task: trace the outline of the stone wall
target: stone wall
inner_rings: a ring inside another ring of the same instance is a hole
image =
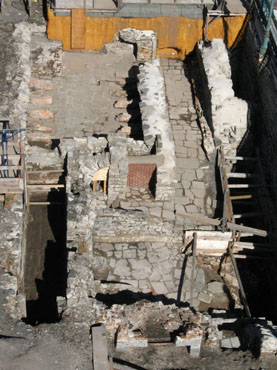
[[[247,130],[247,112],[248,110],[247,103],[241,99],[235,97],[231,75],[231,69],[227,51],[223,40],[219,39],[213,39],[209,45],[205,46],[203,42],[198,42],[198,50],[201,55],[200,62],[204,66],[200,65],[200,70],[205,72],[205,76],[203,77],[204,85],[207,81],[209,93],[206,93],[205,98],[211,100],[204,105],[206,118],[210,125],[213,132],[216,145],[218,147],[222,144],[227,155],[235,155],[236,151],[244,136]],[[207,85],[204,87],[207,92]]]
[[[151,60],[156,57],[157,41],[157,36],[156,32],[149,30],[143,30],[143,31],[132,28],[128,28],[120,31],[119,38],[125,42],[133,44],[136,44],[136,58],[138,62],[145,62]]]
[[[108,242],[110,243],[117,242],[161,241],[181,243],[182,241],[182,236],[181,229],[177,228],[177,230],[174,222],[166,221],[156,217],[146,215],[142,212],[138,211],[127,211],[119,209],[106,209],[99,213],[93,229],[93,236],[94,242]]]
[[[125,134],[117,134],[113,135],[109,135],[108,137],[111,159],[111,163],[109,171],[108,194],[109,203],[112,203],[116,198],[120,197],[124,197],[127,190],[128,165],[128,161],[127,156],[128,156],[127,145],[127,139]]]
[[[140,66],[140,72],[138,76],[139,80],[138,87],[141,99],[140,107],[142,119],[142,125],[144,136],[144,140],[147,146],[151,148],[155,145],[157,154],[163,156],[164,160],[163,164],[158,166],[157,171],[156,200],[168,200],[173,198],[175,194],[174,184],[176,183],[175,170],[176,166],[176,162],[173,137],[168,115],[168,107],[166,101],[164,78],[160,69],[160,63],[159,58]]]
[[[24,236],[23,219],[24,211],[22,197],[21,195],[15,195],[9,208],[2,209],[0,213],[0,227],[1,231],[0,250],[0,267],[5,273],[1,277],[1,282],[0,280],[1,287],[5,292],[6,297],[5,301],[5,305],[8,309],[9,313],[13,318],[18,320],[26,316],[25,305],[25,297],[20,293],[22,286],[22,271],[23,267],[22,262],[22,258],[24,255],[22,248]]]

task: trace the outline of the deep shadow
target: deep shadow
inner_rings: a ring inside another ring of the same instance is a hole
[[[181,303],[181,296],[184,280],[186,266],[188,258],[188,256],[189,255],[185,254],[182,266],[180,279],[178,287],[177,298],[177,302]]]
[[[122,89],[126,91],[128,101],[129,100],[132,101],[127,107],[127,113],[129,113],[131,117],[128,123],[128,126],[131,127],[131,132],[130,137],[136,140],[143,140],[142,120],[141,115],[139,104],[140,100],[140,96],[137,88],[137,84],[138,80],[137,75],[139,74],[139,70],[138,66],[132,66],[128,72],[128,78],[125,79],[125,84]]]
[[[174,299],[169,299],[163,295],[154,295],[151,293],[133,292],[128,290],[124,290],[114,294],[107,294],[97,293],[95,297],[98,301],[100,301],[105,304],[109,309],[115,304],[122,305],[126,304],[127,305],[131,305],[139,301],[145,300],[153,302],[161,302],[165,305],[175,304],[179,307],[188,307],[190,304],[182,302],[178,302]]]
[[[42,267],[36,266],[36,275],[35,282],[37,299],[33,300],[27,300],[27,318],[23,320],[28,324],[35,325],[43,323],[56,323],[62,318],[58,311],[57,300],[58,296],[66,297],[67,275],[67,261],[66,238],[66,197],[64,189],[60,190],[53,190],[48,193],[47,200],[50,204],[47,208],[47,212],[43,211],[42,214],[44,215],[35,226],[39,229],[32,235],[32,239],[27,241],[28,247],[27,252],[30,254],[29,259],[36,264],[36,252],[34,248],[41,248],[40,255],[43,262],[43,251],[44,253],[44,261],[42,275],[40,272]],[[58,183],[65,183],[65,178],[67,174],[66,167],[66,161],[65,159],[64,171]],[[45,250],[43,250],[45,240],[46,240]],[[43,237],[41,237],[40,233],[43,233]],[[31,207],[30,213],[33,211]]]
[[[113,362],[121,365],[126,366],[129,368],[131,368],[137,370],[146,370],[146,369],[139,366],[131,363],[127,361],[117,358],[113,358]]]
[[[42,9],[43,13],[43,17],[44,17],[46,21],[48,21],[48,17],[47,6],[47,2],[48,4],[47,0],[43,0]]]
[[[149,182],[149,189],[153,197],[155,198],[156,192],[157,175],[157,169],[156,167],[152,174],[151,178]]]

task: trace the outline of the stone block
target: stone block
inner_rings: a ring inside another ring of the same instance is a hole
[[[229,337],[231,338],[226,338],[221,340],[221,348],[228,348],[232,349],[236,348],[240,348],[241,344],[240,345],[240,341],[238,337]]]
[[[189,213],[197,213],[198,211],[196,206],[194,205],[187,205],[189,206],[185,206],[186,211]]]
[[[173,211],[171,211],[164,209],[162,213],[162,217],[169,220],[175,220],[175,215]]]
[[[190,158],[176,158],[176,166],[181,168],[184,169],[198,169],[199,167],[199,161],[198,159]]]
[[[223,293],[225,292],[225,284],[217,281],[212,282],[208,283],[208,290],[214,294]]]
[[[212,295],[206,294],[208,293],[201,292],[198,297],[199,301],[203,302],[208,304],[211,303],[212,297]]]
[[[152,286],[156,294],[167,294],[168,292],[168,291],[164,283],[160,282],[151,282],[151,286]]]

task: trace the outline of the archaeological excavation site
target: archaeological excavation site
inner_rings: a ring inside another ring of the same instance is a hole
[[[274,14],[274,0],[36,0],[1,0],[0,5],[0,97],[1,160],[0,165],[0,370],[108,370],[112,369],[169,370],[277,370],[277,102],[277,21]]]

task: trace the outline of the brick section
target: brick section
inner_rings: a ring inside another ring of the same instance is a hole
[[[156,164],[129,164],[128,167],[128,181],[127,185],[130,187],[135,188],[149,188],[149,184],[152,176],[156,168]]]

